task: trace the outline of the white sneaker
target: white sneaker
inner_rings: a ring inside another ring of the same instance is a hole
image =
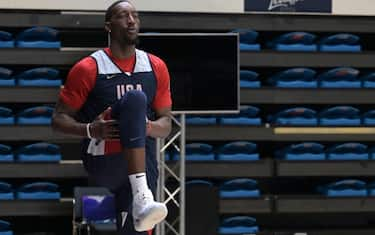
[[[155,225],[159,223],[164,220],[168,213],[167,206],[163,203],[155,202],[151,191],[149,190],[142,193],[137,193],[133,198],[133,208],[132,212],[133,216],[135,230],[139,232],[146,231],[153,229]]]

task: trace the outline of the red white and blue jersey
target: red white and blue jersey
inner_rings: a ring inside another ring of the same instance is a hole
[[[168,70],[164,62],[159,58],[153,55],[137,49],[135,54],[132,57],[124,59],[118,59],[113,56],[109,48],[103,50],[99,50],[75,64],[69,73],[66,83],[60,93],[60,100],[73,109],[78,111],[78,121],[85,123],[93,121],[100,113],[120,99],[127,91],[135,89],[143,91],[147,97],[147,117],[152,121],[155,117],[155,110],[165,108],[171,107],[172,104],[169,84],[170,80]],[[90,155],[103,155],[122,152],[119,140],[108,140],[97,142],[96,140],[92,140],[84,147]]]

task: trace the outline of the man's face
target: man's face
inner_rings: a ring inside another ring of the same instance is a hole
[[[128,2],[120,2],[113,10],[113,14],[111,20],[110,18],[110,23],[111,35],[115,40],[122,41],[127,44],[131,45],[136,44],[138,38],[138,34],[140,25],[140,21],[135,7]]]

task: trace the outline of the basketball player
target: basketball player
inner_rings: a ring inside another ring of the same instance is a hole
[[[165,137],[170,133],[171,127],[170,115],[172,102],[169,87],[169,73],[165,64],[160,58],[140,50],[136,49],[140,22],[136,9],[129,1],[121,0],[113,3],[107,10],[105,16],[105,27],[110,39],[110,47],[95,52],[89,56],[84,58],[74,65],[69,73],[64,87],[61,91],[53,117],[53,128],[64,133],[86,137],[82,142],[83,163],[91,180],[98,186],[108,187],[115,195],[117,213],[117,226],[120,233],[129,235],[136,234],[144,234],[167,216],[167,209],[164,203],[154,202],[158,173],[155,152],[155,137]]]

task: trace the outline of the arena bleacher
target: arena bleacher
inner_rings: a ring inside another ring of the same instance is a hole
[[[218,199],[216,234],[311,235],[375,235],[375,200],[374,196],[375,156],[375,94],[374,90],[375,60],[375,16],[357,16],[322,14],[300,14],[169,12],[145,11],[140,14],[142,21],[142,32],[177,33],[219,33],[238,32],[240,39],[240,89],[241,113],[233,115],[188,115],[186,121],[186,176],[188,181],[217,190]],[[37,234],[71,234],[72,228],[74,187],[89,185],[79,155],[79,138],[54,133],[50,126],[50,118],[60,88],[72,64],[95,49],[106,45],[106,36],[103,30],[103,12],[62,12],[55,10],[0,9],[0,235]],[[179,160],[179,154],[168,148],[165,162],[171,166]],[[174,233],[169,230],[165,235]]]

